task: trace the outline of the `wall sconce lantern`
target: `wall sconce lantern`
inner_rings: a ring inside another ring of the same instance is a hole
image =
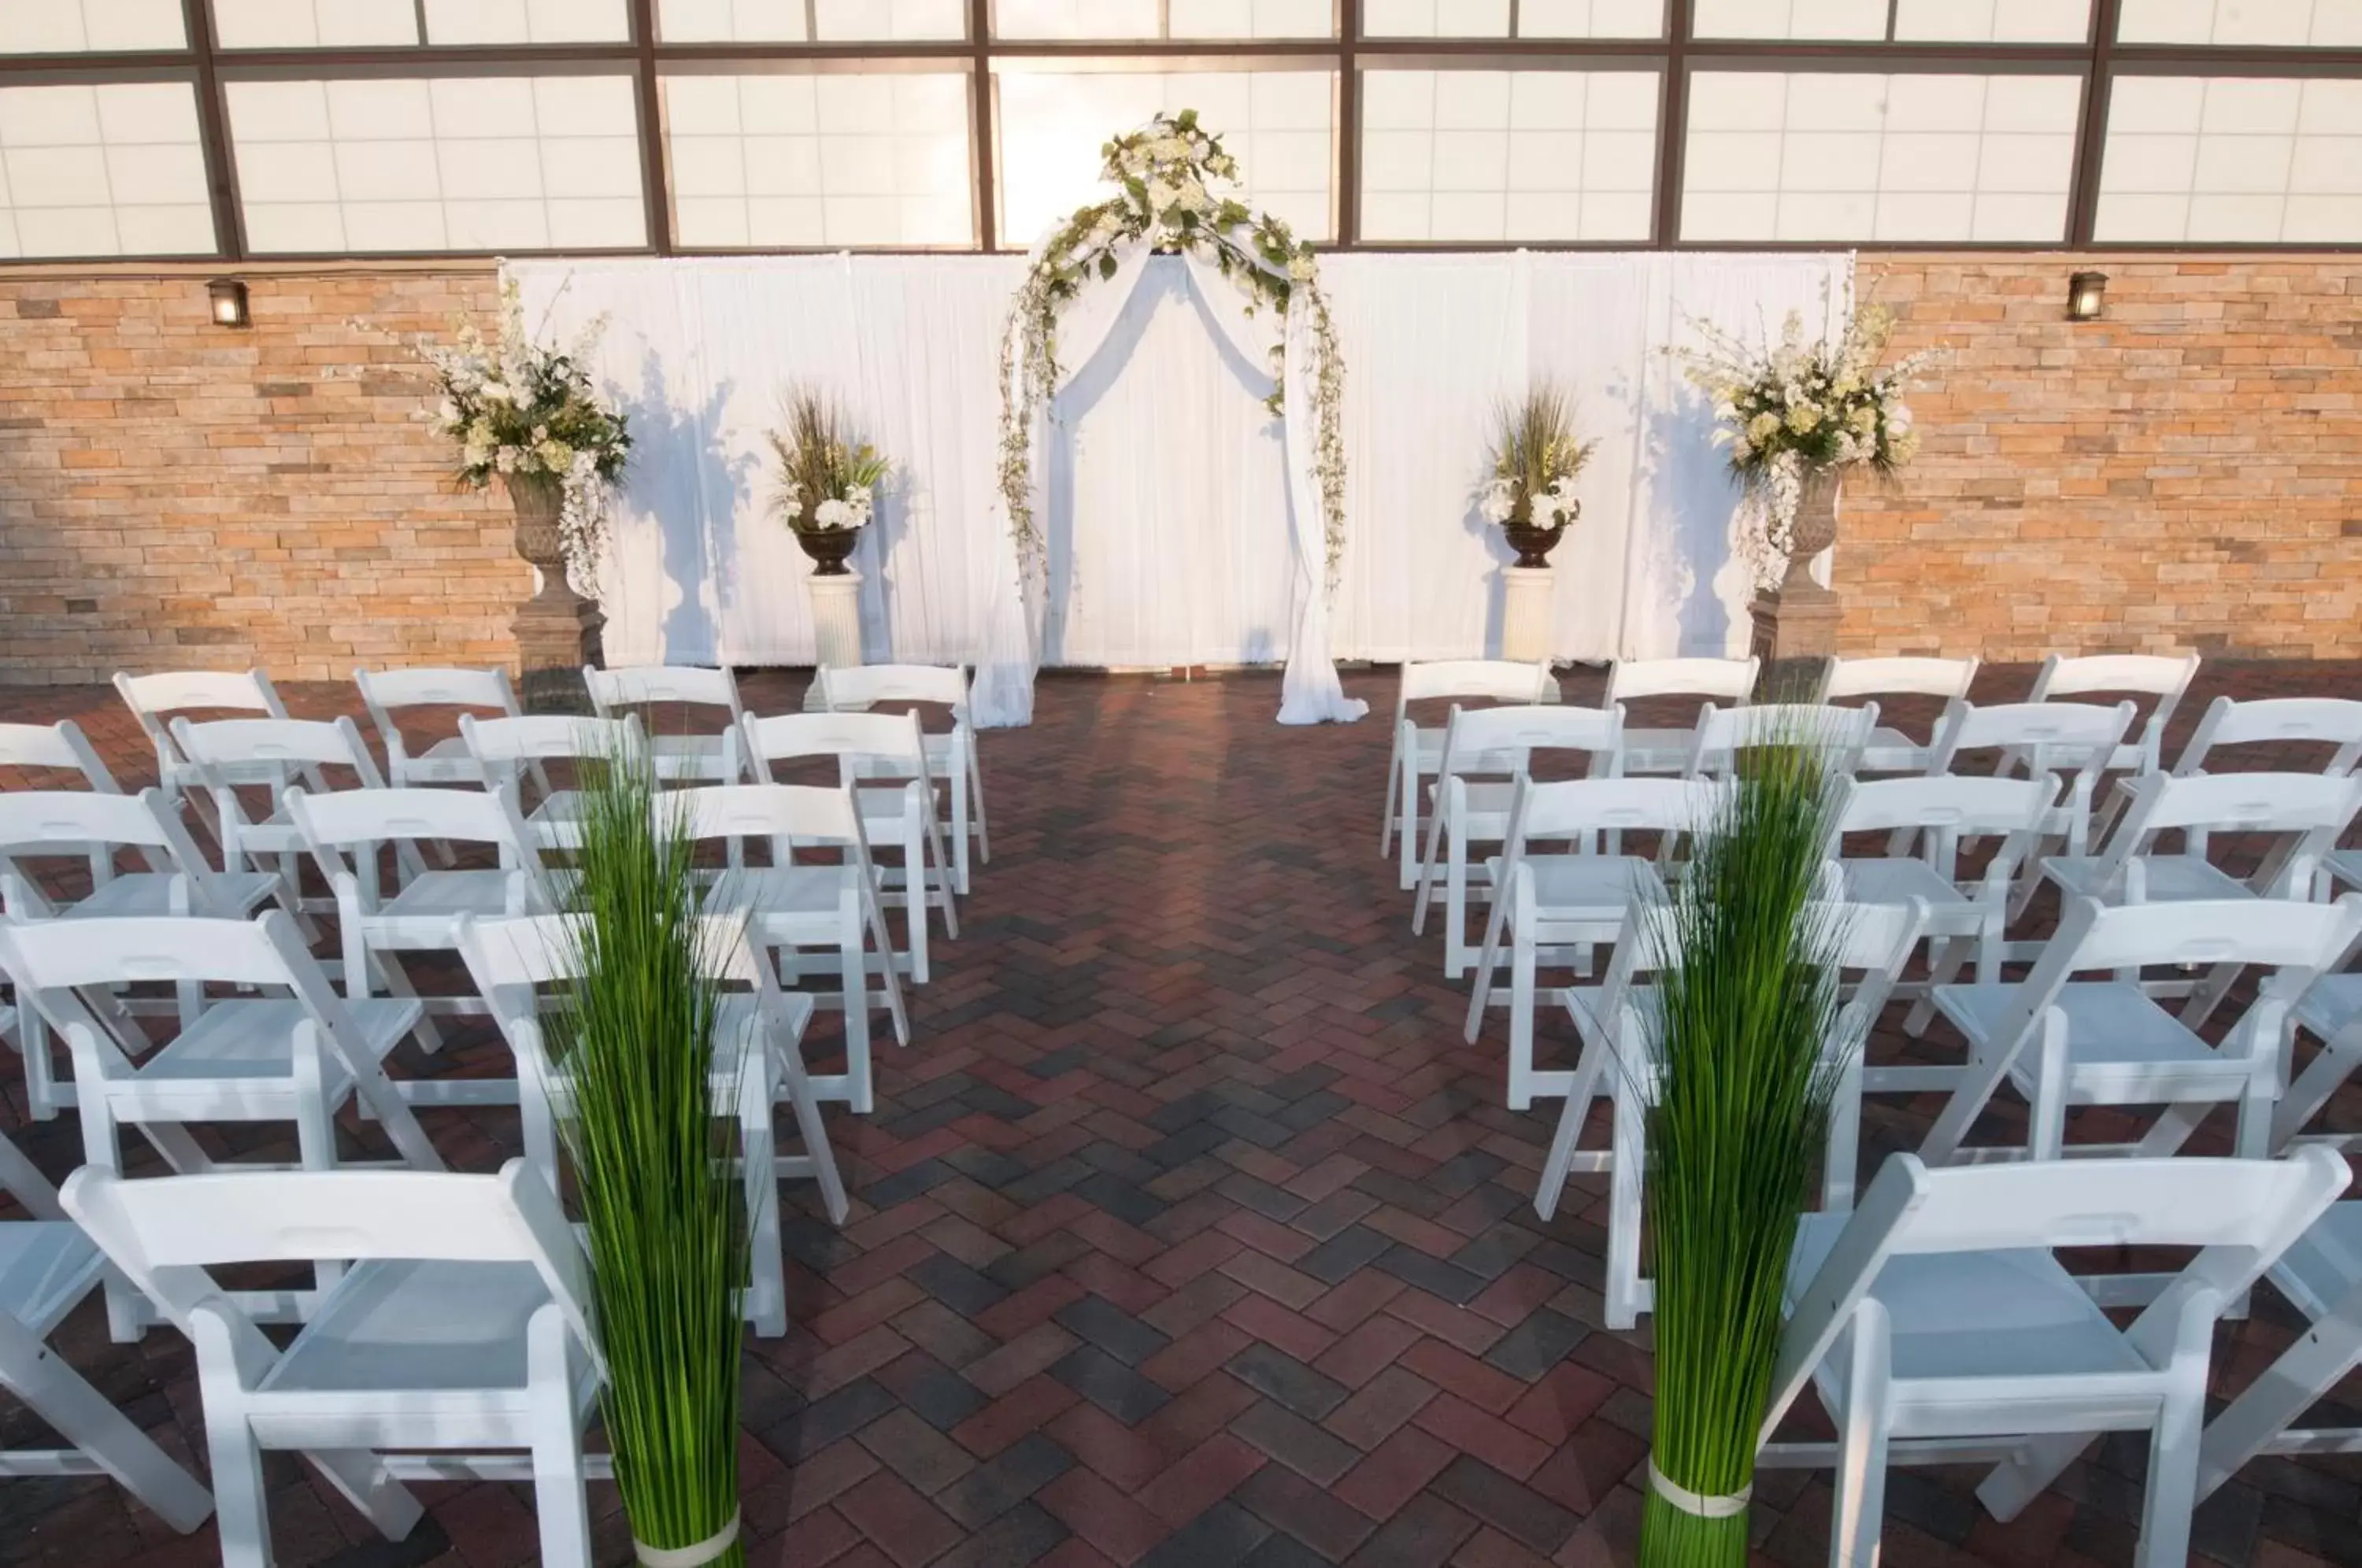
[[[2099,319],[2103,315],[2107,274],[2096,271],[2080,271],[2071,276],[2067,315],[2071,322],[2088,322]]]
[[[213,323],[220,326],[243,329],[250,326],[248,285],[238,279],[225,278],[210,281],[206,286]]]

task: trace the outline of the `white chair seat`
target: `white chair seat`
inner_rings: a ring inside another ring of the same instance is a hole
[[[2252,898],[2255,890],[2197,856],[2139,856],[2143,878],[2143,903]],[[2102,860],[2094,856],[2051,856],[2043,860],[2043,870],[2070,895],[2096,897],[2107,901],[2123,901],[2121,893],[2113,897],[2097,885]]]
[[[2322,1041],[2334,1039],[2362,1015],[2362,973],[2323,976],[2309,987],[2291,1010],[2297,1021]]]
[[[258,1386],[260,1391],[282,1394],[398,1388],[408,1390],[524,1389],[527,1385],[526,1328],[534,1313],[551,1300],[547,1287],[531,1264],[506,1262],[372,1260],[357,1264],[332,1288],[290,1348]]]
[[[1904,733],[1889,726],[1875,726],[1855,766],[1859,773],[1925,773],[1931,763],[1932,745],[1914,741]]]
[[[2035,1249],[1896,1256],[1884,1262],[1869,1294],[1885,1307],[1891,1318],[1893,1369],[1896,1381],[1942,1382],[2121,1374],[2151,1380],[2158,1376],[2050,1253]],[[1794,1309],[1796,1294],[1811,1280],[1852,1215],[1842,1211],[1804,1215],[1788,1274],[1788,1306]],[[1832,1408],[1841,1408],[1849,1358],[1833,1354],[1823,1361],[1816,1378]],[[2012,1408],[2003,1431],[2025,1430],[2023,1409]],[[2012,1404],[2026,1391],[2014,1388]],[[1896,1436],[1910,1435],[1899,1422]]]
[[[384,901],[371,918],[373,927],[381,922],[389,929],[431,922],[447,922],[462,915],[495,918],[513,912],[507,905],[515,873],[495,869],[429,870],[417,875],[393,897]]]
[[[657,777],[666,779],[707,779],[720,781],[733,779],[736,774],[735,754],[729,736],[719,734],[657,735],[650,742]]]
[[[578,790],[566,790],[554,791],[535,806],[525,821],[543,847],[579,848],[584,806],[583,797]]]
[[[1619,768],[1625,775],[1679,773],[1688,765],[1695,733],[1693,728],[1667,729],[1628,727],[1623,732],[1623,747]]]
[[[139,1069],[140,1082],[262,1078],[285,1080],[292,1069],[292,1031],[310,1018],[301,1003],[291,999],[227,999],[212,1004]],[[415,1027],[423,1010],[416,999],[352,999],[345,1003],[372,1055],[380,1061]],[[340,1086],[347,1076],[333,1054],[325,1054],[321,1066],[333,1086]]]
[[[1941,932],[1944,915],[1971,907],[1968,900],[1949,878],[1922,859],[1898,856],[1886,858],[1849,859],[1839,862],[1846,901],[1872,904],[1905,904],[1915,899],[1928,903],[1934,928]]]
[[[1528,856],[1539,915],[1543,922],[1606,919],[1620,923],[1627,907],[1639,897],[1663,895],[1663,884],[1651,862],[1639,856],[1599,855]],[[1485,863],[1488,877],[1498,878],[1499,857],[1490,857]]]
[[[772,917],[826,917],[833,922],[840,912],[847,885],[844,869],[835,864],[734,869],[722,874],[713,884],[712,900],[715,909],[744,912],[757,922]]]
[[[719,997],[715,1018],[716,1032],[724,1043],[743,1043],[757,1037],[752,1033],[759,1022],[758,998],[747,993],[733,992]],[[790,992],[785,995],[784,1026],[798,1037],[810,1024],[814,1010],[813,999],[808,995]],[[734,1065],[717,1067],[713,1076],[717,1087],[727,1077],[734,1081],[738,1067]]]
[[[2346,849],[2334,851],[2323,857],[2322,867],[2336,883],[2351,889],[2362,889],[2362,850]]]
[[[2271,1271],[2272,1280],[2306,1316],[2316,1322],[2330,1314],[2362,1281],[2362,1202],[2345,1202],[2333,1205],[2282,1256]]]
[[[177,873],[136,872],[117,875],[94,889],[87,898],[61,911],[61,918],[101,918],[170,915],[197,911],[173,908],[172,898]],[[278,885],[276,878],[265,872],[235,872],[212,876],[213,889],[235,907],[215,912],[249,917],[271,900]]]
[[[2054,1003],[2067,1017],[2071,1055],[2070,1094],[2079,1099],[2089,1092],[2105,1093],[2113,1103],[2141,1103],[2141,1082],[2151,1071],[2185,1088],[2214,1068],[2228,1088],[2245,1084],[2250,1072],[2244,1059],[2222,1056],[2131,982],[2114,980],[2067,983]],[[1932,994],[1937,1008],[1975,1043],[1991,1040],[2017,999],[2019,987],[2001,984],[1937,987]],[[2030,1096],[2039,1066],[2032,1051],[2020,1052],[2009,1067],[2012,1081]]]
[[[77,1226],[66,1220],[22,1220],[0,1223],[0,1316],[14,1318],[38,1338],[45,1336],[81,1300],[97,1278],[103,1266],[99,1250]]]
[[[482,767],[469,755],[463,737],[453,735],[436,740],[422,752],[405,756],[400,770],[402,782],[414,784],[461,784],[480,787],[483,778]]]

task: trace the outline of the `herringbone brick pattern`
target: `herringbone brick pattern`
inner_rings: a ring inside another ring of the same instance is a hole
[[[742,1474],[754,1562],[794,1568],[1084,1568],[1094,1564],[1519,1568],[1630,1562],[1650,1408],[1650,1339],[1598,1329],[1603,1181],[1579,1177],[1554,1221],[1538,1222],[1529,1201],[1554,1109],[1503,1110],[1500,1024],[1472,1050],[1459,1036],[1464,1002],[1374,851],[1392,675],[1349,677],[1377,712],[1361,726],[1282,730],[1268,678],[1195,683],[1044,679],[1034,727],[984,737],[994,854],[915,1008],[913,1045],[882,1048],[877,1114],[829,1118],[855,1204],[842,1231],[826,1225],[808,1190],[787,1191],[790,1335],[748,1344]],[[2131,1562],[2141,1445],[2106,1442],[2012,1525],[1983,1515],[1969,1472],[1897,1472],[1890,1488],[1887,1559],[1910,1567],[2079,1568]],[[534,1560],[530,1494],[503,1485],[427,1488],[431,1514],[406,1542],[382,1542],[293,1463],[280,1463],[270,1509],[282,1564],[511,1566]],[[2261,1568],[2362,1562],[2362,1468],[2332,1460],[2257,1465],[2202,1511],[2202,1561]],[[212,1562],[211,1531],[183,1541],[98,1482],[0,1482],[0,1560],[43,1565]],[[169,1331],[121,1349],[86,1310],[59,1338],[66,1355],[176,1454],[203,1452],[189,1353]],[[1805,1565],[1824,1560],[1827,1478],[1767,1472],[1757,1498],[1761,1562]],[[11,693],[0,718],[78,717],[128,782],[151,771],[135,729],[101,690]],[[2310,665],[2210,671],[2181,727],[2215,694],[2354,690],[2352,668]],[[513,1115],[428,1111],[425,1121],[455,1165],[487,1169],[517,1143]],[[2239,1385],[2291,1337],[2291,1317],[2270,1300],[2220,1335],[2224,1382]],[[403,1073],[504,1071],[505,1055],[480,1030],[430,1060],[403,1048]],[[78,1162],[70,1122],[26,1126],[13,1081],[9,1131],[55,1176]],[[1930,1106],[1882,1103],[1871,1111],[1865,1161],[1915,1142]],[[613,1492],[593,1489],[603,1562],[630,1560]],[[780,712],[800,696],[800,677],[749,679],[750,707]],[[1979,693],[1994,701],[2025,690],[2025,669],[1988,671]],[[819,1066],[838,1052],[838,1025],[823,1018],[807,1048]],[[344,710],[343,691],[292,692],[307,712]],[[33,1422],[10,1409],[0,1443],[41,1441]],[[1574,675],[1569,699],[1595,699],[1596,675]],[[1546,1020],[1545,1052],[1568,1045]]]

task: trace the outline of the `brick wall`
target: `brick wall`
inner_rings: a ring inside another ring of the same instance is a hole
[[[116,669],[264,667],[283,679],[346,678],[358,663],[499,663],[513,651],[507,618],[528,581],[498,499],[453,491],[447,450],[414,416],[425,402],[403,346],[384,334],[445,333],[458,313],[491,307],[493,278],[486,270],[333,271],[304,276],[248,273],[254,328],[239,333],[210,325],[203,277],[48,279],[0,273],[0,679],[42,682],[104,679]]]
[[[1891,493],[1857,484],[1847,499],[1838,574],[1849,601],[1841,639],[1849,652],[1938,651],[2024,660],[2057,648],[2169,648],[2327,658],[2362,656],[2362,326],[2355,295],[2362,258],[2111,259],[2108,319],[2079,326],[2062,319],[2070,256],[1866,255],[1862,271],[1904,317],[1900,344],[1948,349],[1916,403],[1927,441],[1921,459]],[[0,680],[99,679],[116,669],[262,665],[285,679],[333,678],[370,662],[495,663],[513,657],[507,617],[526,586],[500,501],[451,489],[447,449],[414,416],[425,402],[394,335],[444,331],[457,313],[490,309],[490,270],[358,268],[304,274],[249,272],[255,327],[240,334],[209,325],[202,278],[0,272]]]
[[[2055,648],[2121,651],[2180,649],[2277,657],[2353,657],[2362,646],[2362,257],[2171,258],[1865,255],[1860,274],[1902,317],[1899,348],[1945,347],[1946,358],[1915,403],[1926,439],[1921,458],[1892,494],[1859,484],[1847,494],[1837,573],[1849,599],[1840,640],[1847,651],[1976,653],[1995,660],[2033,658]],[[2083,325],[2063,319],[2069,276],[2080,264],[2109,274],[2105,319]]]

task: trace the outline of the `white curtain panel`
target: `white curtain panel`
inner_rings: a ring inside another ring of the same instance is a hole
[[[608,315],[595,370],[629,413],[635,444],[603,583],[611,662],[810,664],[815,652],[803,555],[775,515],[765,436],[790,383],[807,382],[841,396],[856,427],[896,461],[896,476],[855,562],[864,578],[864,652],[870,660],[984,663],[1013,557],[996,517],[999,332],[1025,264],[1021,257],[826,257],[518,261],[528,325],[556,337]],[[1327,633],[1336,658],[1430,658],[1498,652],[1505,545],[1474,512],[1496,408],[1543,375],[1568,388],[1584,434],[1600,443],[1580,484],[1585,513],[1557,552],[1555,654],[1586,659],[1744,651],[1749,586],[1729,544],[1737,497],[1703,403],[1665,350],[1701,319],[1751,338],[1774,333],[1792,308],[1819,327],[1851,283],[1848,255],[1530,253],[1439,256],[1346,253],[1321,258],[1345,361],[1349,545]],[[1086,292],[1060,333],[1065,385],[1036,453],[1052,576],[1039,657],[1046,665],[1149,667],[1287,660],[1308,558],[1318,586],[1322,525],[1291,491],[1287,428],[1263,408],[1273,381],[1178,258],[1153,258],[1128,293],[1126,276]]]

